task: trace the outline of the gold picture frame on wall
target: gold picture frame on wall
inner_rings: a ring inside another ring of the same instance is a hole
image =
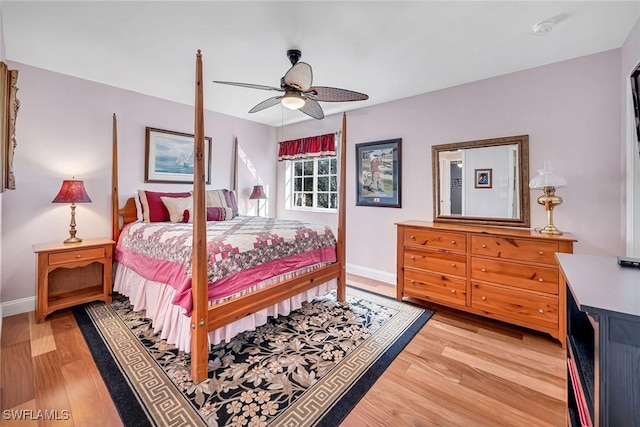
[[[15,178],[13,171],[13,158],[15,149],[17,145],[16,136],[16,125],[17,113],[20,105],[17,96],[17,86],[18,70],[9,70],[7,66],[4,62],[0,62],[0,170],[0,177],[2,177],[2,184],[0,187],[0,193],[6,189],[15,189],[16,185]]]

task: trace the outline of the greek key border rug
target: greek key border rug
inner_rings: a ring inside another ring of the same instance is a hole
[[[256,330],[242,333],[227,343],[223,342],[209,350],[208,379],[199,384],[191,383],[189,355],[178,351],[155,334],[143,311],[133,311],[126,298],[115,296],[113,304],[93,303],[74,308],[74,314],[125,426],[337,426],[412,338],[430,318],[434,312],[378,295],[348,287],[346,304],[337,303],[334,291],[307,304],[300,309],[270,321]]]

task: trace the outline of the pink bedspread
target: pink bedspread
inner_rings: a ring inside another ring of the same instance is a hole
[[[207,222],[208,280],[208,296],[210,300],[225,298],[268,278],[309,266],[336,261],[336,240],[330,228],[323,225],[299,221],[245,216],[239,216],[231,220]],[[127,225],[121,233],[115,252],[115,259],[147,279],[168,284],[177,289],[173,303],[182,307],[190,314],[192,307],[191,284],[192,224],[174,223],[152,223],[136,222]]]

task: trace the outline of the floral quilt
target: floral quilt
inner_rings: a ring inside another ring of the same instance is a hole
[[[336,239],[330,228],[324,225],[291,220],[246,216],[238,216],[231,220],[207,222],[208,294],[210,300],[225,298],[267,279],[307,267],[336,261]],[[183,307],[189,315],[192,307],[191,294],[191,266],[193,224],[158,222],[152,223],[136,222],[126,225],[121,234],[115,250],[116,261],[132,269],[144,278],[168,284],[177,289],[173,303]]]

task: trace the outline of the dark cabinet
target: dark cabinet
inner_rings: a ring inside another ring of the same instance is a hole
[[[582,255],[556,254],[562,272],[561,285],[566,286],[567,322],[567,355],[568,425],[575,426],[589,425],[596,427],[640,427],[640,270],[618,266],[615,257],[602,257]]]

